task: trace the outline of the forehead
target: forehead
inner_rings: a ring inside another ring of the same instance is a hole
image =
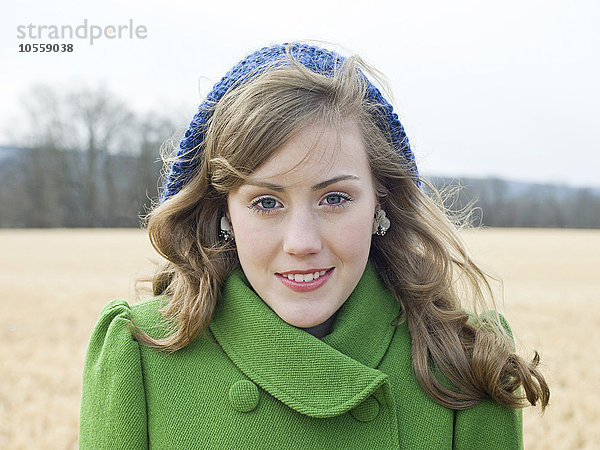
[[[272,182],[285,186],[289,185],[310,184],[317,180],[331,176],[352,175],[362,178],[370,178],[370,169],[366,150],[360,128],[354,120],[348,120],[336,126],[330,126],[322,124],[311,124],[302,128],[295,134],[268,159],[249,176],[250,182],[255,181]]]

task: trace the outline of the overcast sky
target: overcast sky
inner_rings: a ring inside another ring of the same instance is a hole
[[[600,186],[600,4],[595,0],[510,0],[491,2],[470,0],[354,1],[307,0],[302,2],[145,0],[89,2],[69,0],[41,1],[24,0],[5,2],[0,20],[2,68],[0,72],[0,145],[11,144],[7,130],[19,130],[20,100],[33,84],[44,83],[64,89],[78,82],[93,86],[103,84],[138,111],[157,109],[170,112],[182,127],[187,126],[201,99],[198,86],[205,90],[246,54],[267,44],[304,39],[313,39],[335,43],[346,53],[357,53],[385,74],[394,95],[394,106],[404,124],[422,172],[426,174],[487,176],[492,175],[515,180],[558,183],[579,186]],[[147,32],[146,38],[99,38],[90,46],[89,39],[17,39],[18,25],[81,26],[86,18],[89,26],[143,25]],[[73,53],[18,53],[19,43],[73,43]]]

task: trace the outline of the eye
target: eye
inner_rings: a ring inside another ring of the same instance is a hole
[[[272,209],[276,207],[277,203],[277,201],[271,198],[264,198],[258,202],[258,205],[264,209]]]
[[[274,198],[269,196],[263,196],[258,198],[254,199],[248,207],[253,210],[260,213],[267,214],[271,213],[274,210],[278,209],[282,206],[280,202]]]
[[[322,205],[335,207],[338,206],[342,206],[348,202],[352,201],[351,197],[344,193],[338,192],[334,192],[326,195],[321,202]]]

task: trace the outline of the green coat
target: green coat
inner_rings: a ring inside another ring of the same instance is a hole
[[[130,307],[125,301],[115,300],[105,307],[91,337],[84,367],[79,444],[81,449],[124,448],[190,449],[195,448],[351,449],[511,449],[522,448],[522,411],[509,409],[491,401],[485,401],[470,410],[456,411],[442,407],[429,398],[415,379],[411,363],[411,339],[406,325],[391,326],[399,305],[369,265],[355,290],[340,309],[331,333],[321,340],[284,322],[251,290],[241,270],[234,271],[225,284],[222,298],[211,322],[209,332],[182,350],[170,355],[138,344],[129,333],[130,319],[151,335],[160,335],[158,310],[164,300],[152,299]]]

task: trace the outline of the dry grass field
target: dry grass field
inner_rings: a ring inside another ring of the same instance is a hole
[[[104,303],[118,295],[134,301],[134,279],[150,272],[155,257],[143,232],[132,230],[0,230],[0,283],[3,290],[0,306],[0,449],[41,448],[76,448],[81,373],[85,349],[95,321]],[[525,444],[527,449],[585,449],[600,448],[600,366],[596,344],[600,341],[600,231],[491,229],[466,232],[465,238],[475,257],[490,271],[504,280],[504,310],[518,338],[519,348],[528,355],[533,348],[541,352],[544,371],[552,385],[551,405],[543,417],[537,409],[530,408],[525,411]]]

